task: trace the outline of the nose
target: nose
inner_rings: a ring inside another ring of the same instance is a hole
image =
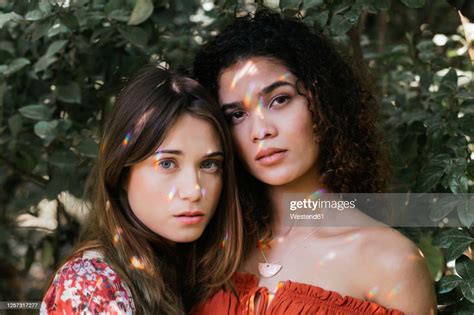
[[[277,134],[277,130],[274,125],[270,120],[267,115],[267,117],[263,118],[262,116],[258,115],[253,115],[252,127],[251,132],[251,136],[252,142],[256,143],[256,142],[270,138],[274,138]]]
[[[180,178],[181,184],[179,188],[178,196],[182,199],[190,201],[191,202],[195,202],[200,200],[202,196],[201,187],[199,181],[199,172],[193,169],[183,173],[181,180]]]

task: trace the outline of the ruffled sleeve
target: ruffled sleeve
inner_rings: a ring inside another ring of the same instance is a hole
[[[59,270],[44,297],[41,307],[40,314],[66,314],[89,313],[96,314],[100,313],[115,314],[132,314],[134,310],[133,300],[129,290],[109,265],[105,262],[99,259],[79,258],[68,262]]]

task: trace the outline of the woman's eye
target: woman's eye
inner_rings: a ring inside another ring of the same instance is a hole
[[[285,95],[282,95],[275,97],[272,101],[270,105],[271,106],[275,106],[281,105],[287,102],[290,98],[289,96]]]
[[[206,170],[209,171],[215,171],[221,168],[222,167],[222,163],[221,161],[213,160],[207,160],[203,162],[202,161],[201,167]]]
[[[160,161],[157,161],[156,165],[157,165],[163,169],[167,170],[172,169],[176,167],[176,163],[170,160],[164,160]]]
[[[233,123],[235,123],[239,121],[244,117],[245,113],[244,111],[237,111],[230,113],[226,115],[227,121]]]

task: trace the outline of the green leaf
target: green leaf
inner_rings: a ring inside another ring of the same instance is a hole
[[[51,116],[54,111],[54,109],[53,109],[41,104],[31,104],[33,105],[28,105],[20,108],[19,111],[22,116],[30,119],[37,120],[48,120],[52,117]]]
[[[352,27],[354,23],[352,23],[347,19],[343,16],[339,15],[336,15],[332,17],[330,24],[330,28],[331,34],[335,36],[339,36],[345,34]]]
[[[444,218],[455,209],[461,201],[460,199],[453,195],[448,195],[444,196],[444,194],[441,198],[434,203],[432,205],[429,217],[434,222],[442,220]]]
[[[372,3],[376,9],[380,10],[380,11],[384,10],[388,10],[390,7],[391,1],[389,0],[373,0]]]
[[[53,253],[54,255],[54,250],[53,246],[50,241],[46,240],[45,240],[42,245],[41,256],[41,262],[43,267],[46,268],[50,268],[54,260]]]
[[[32,35],[32,40],[33,42],[38,40],[42,37],[48,32],[51,27],[52,23],[52,19],[51,18],[47,18],[47,19],[36,22],[35,22]]]
[[[56,97],[60,100],[64,102],[71,103],[81,103],[81,93],[80,88],[77,82],[71,82],[66,85],[57,86],[55,92]]]
[[[464,255],[463,255],[457,259],[455,265],[456,272],[465,280],[474,280],[474,263],[471,259]]]
[[[35,63],[34,68],[35,72],[45,71],[45,70],[59,59],[54,56],[46,54],[38,59],[39,60]]]
[[[45,54],[41,57],[38,60],[35,64],[34,67],[35,72],[38,72],[46,70],[47,68],[58,60],[54,55],[62,50],[68,42],[67,40],[58,40],[53,42],[49,45],[49,46]]]
[[[439,285],[438,292],[440,294],[446,293],[451,291],[455,288],[461,283],[462,283],[462,279],[459,276],[455,275],[448,275],[444,277],[439,281]]]
[[[42,139],[45,140],[46,145],[49,145],[55,138],[57,134],[57,127],[58,123],[56,119],[52,121],[41,121],[35,124],[34,129],[35,134]]]
[[[450,247],[447,248],[446,253],[446,260],[449,261],[456,259],[465,252],[465,250],[469,247],[472,242],[473,241],[467,241],[465,242],[458,242],[460,243],[453,242]]]
[[[79,27],[79,23],[75,15],[71,12],[66,12],[64,13],[59,15],[61,23],[65,25],[67,28],[72,29],[70,30],[76,29]]]
[[[329,18],[329,13],[328,11],[324,11],[319,13],[309,15],[304,18],[305,22],[309,22],[315,24],[320,27],[323,28],[325,27]]]
[[[472,114],[467,114],[460,118],[459,121],[460,127],[464,134],[465,134],[471,137],[472,138],[474,138],[474,115]]]
[[[450,179],[449,186],[450,188],[453,193],[467,193],[468,187],[468,179],[465,175],[461,175],[457,174]]]
[[[19,71],[26,66],[30,64],[30,62],[28,59],[22,58],[16,58],[18,59],[14,59],[8,66],[8,68],[5,72],[4,70],[4,75],[8,77],[9,76],[14,73]]]
[[[462,230],[456,229],[453,228],[442,232],[433,239],[433,245],[439,246],[443,248],[447,248],[453,244],[455,243],[472,242],[474,241],[474,238],[471,237],[465,234]]]
[[[306,10],[310,8],[312,8],[320,6],[323,4],[324,4],[324,0],[304,0],[303,5],[303,9]]]
[[[280,0],[280,7],[282,10],[287,9],[298,9],[300,5],[303,1],[301,0]]]
[[[21,131],[22,127],[23,121],[22,117],[18,114],[15,114],[8,119],[8,122],[9,128],[14,138],[16,138],[19,132]]]
[[[98,144],[94,141],[90,139],[84,139],[86,140],[81,141],[77,147],[76,148],[79,153],[85,156],[93,158],[96,158],[98,155],[99,148]]]
[[[441,86],[447,87],[449,90],[454,91],[458,88],[457,87],[458,78],[456,70],[452,68],[450,68],[450,69],[442,79],[441,82]]]
[[[427,262],[432,278],[432,279],[436,279],[443,269],[444,265],[444,258],[443,253],[440,248],[432,245],[432,238],[430,234],[428,234],[423,236],[420,241],[417,245],[422,252],[426,262]]]
[[[425,4],[425,0],[402,0],[402,3],[406,5],[407,7],[414,8],[420,8],[424,6]]]
[[[466,299],[473,303],[474,303],[474,281],[472,280],[468,281],[465,281],[460,284],[461,291]]]
[[[112,11],[108,14],[108,18],[118,21],[123,22],[127,22],[129,19],[129,11],[124,9],[118,9]]]
[[[10,12],[8,13],[0,13],[0,29],[7,23],[11,21],[15,22],[23,19],[22,17],[14,12]]]
[[[434,157],[433,157],[429,164],[422,169],[422,174],[417,178],[418,190],[421,192],[427,192],[431,190],[439,181],[443,175],[448,165],[449,155],[445,154],[440,154]]]
[[[130,26],[119,26],[118,29],[122,36],[130,42],[135,45],[139,47],[143,48],[147,45],[148,39],[148,33],[144,30],[138,27]]]
[[[152,15],[154,8],[152,0],[137,0],[137,1],[132,12],[128,21],[129,26],[130,25],[138,25],[144,22],[145,21]]]
[[[44,14],[41,10],[37,9],[34,9],[34,10],[27,12],[27,14],[25,16],[25,20],[30,21],[36,21],[41,19],[42,17],[43,19]]]
[[[49,46],[46,52],[47,55],[53,55],[59,52],[68,42],[67,40],[58,40],[53,42],[49,45]]]
[[[5,82],[0,82],[0,129],[2,129],[3,123],[3,117],[4,111],[3,106],[4,102],[3,101],[4,95],[7,89],[7,86]],[[0,133],[1,135],[1,131]]]
[[[51,164],[60,168],[65,168],[71,166],[75,166],[77,162],[77,158],[76,158],[75,154],[68,150],[60,150],[56,151],[49,157],[48,162]]]
[[[460,220],[462,224],[466,227],[471,227],[474,222],[474,197],[469,198],[471,199],[466,200],[461,204],[457,207],[457,212]]]

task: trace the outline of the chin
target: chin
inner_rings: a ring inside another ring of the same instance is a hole
[[[300,176],[300,175],[288,169],[284,169],[286,170],[265,171],[261,171],[258,173],[254,173],[256,178],[262,182],[268,185],[273,186],[279,186],[287,184],[293,181]]]
[[[189,233],[189,231],[185,232],[187,233],[183,233],[183,235],[179,235],[179,236],[174,238],[173,241],[177,243],[187,243],[195,241],[202,235],[202,231],[197,231],[193,233]]]

